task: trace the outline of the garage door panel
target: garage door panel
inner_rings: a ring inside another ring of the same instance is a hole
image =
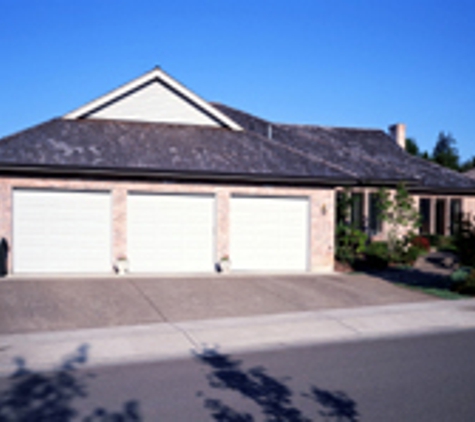
[[[56,273],[86,273],[107,272],[111,271],[111,205],[110,194],[106,192],[88,192],[33,190],[15,190],[13,194],[13,256],[14,272],[21,273],[33,272]]]
[[[304,198],[274,198],[252,197],[232,197],[231,202],[231,222],[230,241],[232,269],[234,270],[303,271],[307,270],[309,214],[308,200]]]
[[[213,254],[214,198],[210,195],[180,195],[140,194],[129,194],[128,201],[128,248],[131,272],[208,272],[213,270]]]

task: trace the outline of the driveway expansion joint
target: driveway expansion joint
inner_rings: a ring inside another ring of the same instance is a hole
[[[128,281],[151,307],[157,315],[159,315],[163,322],[172,328],[180,334],[190,343],[192,347],[198,350],[198,345],[195,339],[187,332],[172,321],[170,321],[167,317],[156,305],[143,291],[133,280],[129,279]]]

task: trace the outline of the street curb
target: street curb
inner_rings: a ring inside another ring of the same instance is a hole
[[[287,348],[305,345],[370,339],[475,328],[475,299],[452,301],[440,301],[332,310],[302,312],[285,314],[180,322],[67,331],[6,335],[0,336],[0,376],[10,375],[16,369],[15,358],[20,357],[25,360],[28,368],[36,370],[49,370],[60,366],[62,361],[81,346],[88,346],[88,367],[150,361],[186,358],[208,349],[218,349],[227,353]]]

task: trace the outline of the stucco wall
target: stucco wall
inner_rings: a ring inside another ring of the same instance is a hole
[[[0,182],[0,236],[5,237],[12,248],[12,193],[15,188],[57,189],[110,191],[112,195],[112,253],[115,258],[127,254],[127,192],[185,193],[193,193],[214,194],[216,199],[216,230],[215,234],[216,250],[216,260],[225,255],[229,255],[229,233],[230,219],[229,212],[231,195],[257,195],[261,196],[306,197],[310,199],[309,270],[313,272],[327,272],[333,270],[334,258],[334,190],[329,188],[302,189],[298,188],[221,185],[163,183],[108,181],[95,181],[56,179],[2,178]],[[16,252],[12,249],[9,255],[9,268],[12,268],[12,255]]]

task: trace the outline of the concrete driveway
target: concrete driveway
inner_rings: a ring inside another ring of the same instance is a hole
[[[304,311],[315,311],[333,308],[351,308],[365,306],[427,301],[435,299],[420,293],[395,286],[380,279],[364,275],[261,275],[257,276],[211,275],[213,276],[141,278],[137,277],[109,278],[22,279],[18,277],[0,280],[0,334],[5,334],[142,324],[285,313]]]

